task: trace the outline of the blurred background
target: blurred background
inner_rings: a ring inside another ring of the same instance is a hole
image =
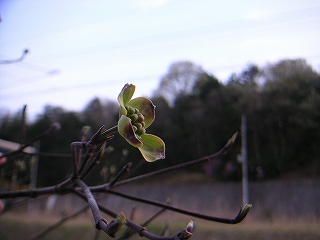
[[[149,164],[143,161],[138,150],[130,147],[119,135],[111,141],[106,156],[86,180],[89,185],[101,184],[110,180],[128,161],[132,161],[134,167],[127,177],[133,176],[181,163],[212,154],[222,148],[235,131],[241,131],[241,117],[246,115],[246,157],[249,201],[254,206],[248,217],[248,223],[274,224],[280,222],[319,224],[320,215],[320,51],[318,47],[320,40],[320,3],[316,1],[181,1],[177,0],[137,1],[18,1],[0,0],[0,140],[0,152],[8,151],[45,130],[54,122],[60,122],[62,130],[34,144],[35,151],[60,154],[60,157],[23,155],[18,159],[9,159],[0,168],[0,182],[3,189],[19,189],[50,186],[65,180],[73,169],[70,159],[70,143],[77,140],[83,126],[90,125],[93,133],[103,125],[110,128],[118,123],[118,108],[117,97],[125,83],[136,84],[136,96],[150,97],[156,106],[156,120],[147,131],[159,136],[166,142],[166,159]],[[231,216],[236,214],[243,197],[242,189],[243,165],[238,156],[244,151],[240,136],[228,154],[218,159],[168,175],[150,180],[148,184],[122,189],[127,192],[146,194],[158,201],[165,201],[164,195],[173,199],[173,204],[198,211]],[[23,204],[8,211],[44,212],[59,216],[62,211],[69,213],[67,205],[75,199],[53,200],[49,198],[30,205]],[[126,208],[129,213],[132,203],[117,201],[116,209]],[[178,197],[192,191],[192,200]],[[166,219],[176,219],[171,214]],[[310,235],[312,240],[320,235]],[[109,200],[108,206],[116,201]],[[62,205],[56,201],[66,201]]]

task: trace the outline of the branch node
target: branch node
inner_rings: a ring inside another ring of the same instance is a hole
[[[139,232],[140,237],[141,237],[145,236],[143,235],[143,231],[147,231],[147,228],[145,227],[141,227],[140,231]]]
[[[86,150],[86,147],[87,141],[83,141],[82,144],[82,149]]]
[[[100,218],[95,224],[95,228],[98,230],[101,230],[100,221],[101,221],[107,225],[108,225],[107,219],[106,221],[104,218]]]

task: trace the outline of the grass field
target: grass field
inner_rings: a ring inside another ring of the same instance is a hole
[[[320,228],[319,224],[313,223],[308,224],[306,223],[289,224],[281,223],[263,223],[255,222],[253,223],[245,222],[235,225],[227,225],[215,223],[210,223],[195,219],[195,223],[194,236],[190,239],[201,240],[233,240],[237,239],[260,240],[285,240],[313,240],[320,239]],[[5,214],[0,215],[0,240],[32,239],[59,219],[38,216],[32,216],[21,214]],[[89,218],[83,217],[71,220],[51,232],[41,239],[51,240],[68,239],[79,239],[83,240],[90,239],[113,239],[106,235],[101,231],[95,231],[93,222],[88,215]],[[170,227],[166,230],[166,234],[173,235],[185,227],[188,221],[171,221],[167,222]],[[165,228],[165,222],[155,222],[147,227],[149,231],[158,234]],[[145,239],[135,234],[131,239]]]
[[[253,206],[245,220],[237,225],[227,225],[205,221],[167,211],[157,218],[147,229],[152,233],[160,234],[167,224],[166,236],[174,235],[185,228],[191,218],[195,223],[194,236],[190,239],[201,240],[314,240],[320,239],[320,230],[319,179],[314,180],[276,181],[255,182],[250,185],[250,202]],[[238,210],[239,202],[241,202],[241,183],[217,183],[205,182],[193,183],[199,181],[194,175],[192,179],[192,184],[184,181],[182,174],[178,184],[169,178],[165,178],[165,181],[129,186],[120,187],[120,191],[135,196],[142,196],[162,202],[170,198],[173,206],[179,206],[180,208],[220,217],[234,217]],[[0,240],[11,240],[22,239],[31,240],[58,221],[63,216],[74,213],[86,205],[84,201],[72,195],[58,196],[55,207],[50,210],[46,208],[48,201],[47,197],[34,199],[31,205],[26,202],[9,211],[0,214]],[[102,232],[95,230],[91,211],[87,210],[76,218],[72,219],[39,239],[54,240],[65,239],[87,240],[102,239],[112,239]],[[101,204],[107,206],[117,212],[123,211],[128,217],[133,206],[136,206],[135,219],[144,219],[135,223],[140,223],[152,216],[159,208],[147,206],[143,204],[134,202],[109,195],[103,195],[100,200]],[[130,240],[146,239],[136,235]]]

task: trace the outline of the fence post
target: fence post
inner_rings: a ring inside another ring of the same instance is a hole
[[[238,163],[239,161],[242,165],[242,199],[243,205],[244,205],[249,202],[249,188],[248,173],[247,154],[247,122],[246,115],[243,114],[241,117],[241,143],[242,145],[241,150],[241,154],[238,155]]]

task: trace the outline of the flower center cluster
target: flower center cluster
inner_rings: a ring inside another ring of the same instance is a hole
[[[141,135],[145,133],[146,131],[144,127],[145,127],[144,117],[142,113],[140,113],[139,109],[128,106],[127,108],[126,106],[127,112],[127,117],[129,117],[131,119],[133,128],[135,133],[140,136]]]

